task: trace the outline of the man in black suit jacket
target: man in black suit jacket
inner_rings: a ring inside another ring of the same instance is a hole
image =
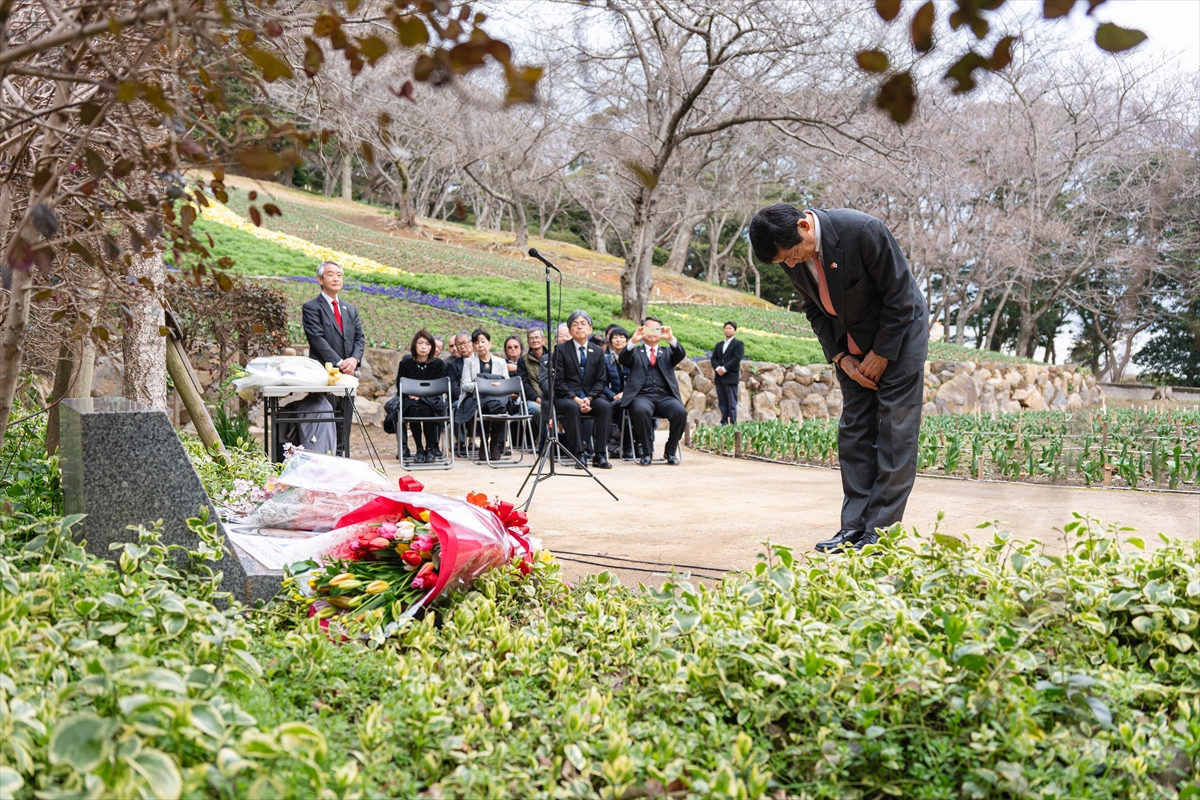
[[[581,463],[585,450],[582,419],[585,415],[594,420],[594,431],[608,432],[613,408],[604,395],[607,384],[607,366],[602,348],[588,341],[592,331],[592,320],[585,311],[576,310],[569,316],[567,324],[570,338],[556,346],[553,354],[555,365],[554,405],[566,444]],[[611,468],[604,446],[596,446],[592,466],[603,469]]]
[[[340,266],[327,260],[317,267],[317,280],[322,289],[321,295],[302,305],[302,321],[309,347],[309,357],[319,362],[332,364],[345,374],[354,375],[362,360],[365,348],[365,338],[360,318],[354,306],[339,300],[338,296],[343,286],[343,274]],[[346,402],[346,398],[329,396],[335,413],[345,415],[344,436],[340,437],[339,455],[346,455],[350,416],[353,410]]]
[[[630,415],[635,439],[642,448],[642,454],[637,463],[646,467],[652,460],[651,418],[667,418],[671,427],[664,450],[664,455],[668,464],[676,465],[680,463],[677,452],[678,444],[687,425],[687,412],[682,402],[674,369],[686,356],[684,349],[674,337],[669,326],[663,326],[657,318],[647,316],[619,357],[619,363],[629,370],[621,402]],[[663,338],[669,343],[669,349],[659,346]]]
[[[337,299],[344,282],[341,268],[335,262],[324,262],[317,269],[318,282],[322,289],[321,295],[305,303],[302,308],[302,321],[309,347],[309,356],[320,363],[330,363],[345,374],[354,375],[362,359],[365,348],[365,339],[360,318],[354,306]]]
[[[923,396],[923,375],[928,346],[927,307],[897,241],[883,223],[870,215],[848,209],[802,211],[782,202],[759,210],[751,220],[749,235],[756,256],[763,262],[780,263],[804,299],[802,306],[829,361],[835,364],[844,396],[838,441],[844,495],[840,530],[833,538],[816,544],[819,551],[837,551],[849,546],[861,548],[878,540],[876,531],[901,520],[914,481]]]
[[[740,363],[744,355],[744,343],[736,338],[737,324],[733,321],[727,321],[724,326],[725,338],[714,348],[710,362],[714,370],[714,382],[716,386],[721,414],[721,424],[737,424],[738,389],[740,378]]]

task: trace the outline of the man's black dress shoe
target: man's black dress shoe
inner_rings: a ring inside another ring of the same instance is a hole
[[[620,457],[624,460],[633,460],[635,457],[634,453],[632,449],[627,449],[622,451]]]
[[[878,533],[874,531],[862,533],[854,542],[853,547],[857,550],[862,551],[866,546],[878,543],[879,539]]]
[[[651,457],[644,455],[637,458],[636,461],[639,465],[644,466],[649,466],[653,463]]]
[[[672,454],[665,457],[666,463],[670,465],[680,465],[680,458],[676,455]]]
[[[831,539],[818,542],[814,548],[819,552],[837,553],[842,551],[848,546],[853,546],[859,537],[863,536],[863,532],[843,529],[838,531]]]
[[[601,456],[598,456],[593,459],[592,464],[594,468],[603,469],[611,469],[611,464],[607,459]]]

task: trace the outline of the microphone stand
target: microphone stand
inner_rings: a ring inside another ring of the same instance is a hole
[[[538,484],[556,475],[567,477],[590,477],[615,500],[620,500],[588,467],[580,457],[570,451],[559,439],[559,428],[554,402],[556,371],[555,350],[547,349],[548,389],[543,399],[542,418],[543,430],[549,429],[537,461],[531,468],[517,493],[519,497],[532,477],[533,482],[522,510],[528,511]],[[551,287],[551,269],[558,273],[561,281],[562,272],[534,248],[530,248],[528,254],[545,264],[546,310],[546,326],[547,346],[552,332]],[[560,473],[556,468],[558,458],[563,455],[568,456],[585,474]],[[608,441],[606,430],[604,440]]]

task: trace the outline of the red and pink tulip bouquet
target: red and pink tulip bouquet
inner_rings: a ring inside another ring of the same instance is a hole
[[[534,559],[526,516],[508,503],[489,503],[485,495],[471,493],[466,500],[421,493],[422,486],[410,478],[401,492],[380,493],[359,508],[341,518],[333,531],[292,546],[286,554],[297,561],[291,569],[301,593],[296,599],[311,603],[310,614],[325,620],[335,617],[381,627],[386,635],[446,590],[465,589],[485,571],[517,561],[521,571],[528,574]]]

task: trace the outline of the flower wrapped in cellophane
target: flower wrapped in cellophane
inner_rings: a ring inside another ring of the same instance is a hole
[[[444,593],[466,589],[484,572],[516,562],[522,572],[529,573],[538,545],[529,538],[526,516],[508,503],[488,503],[486,496],[472,494],[465,500],[420,492],[420,484],[410,480],[405,487],[417,490],[381,493],[340,519],[334,530],[288,547],[283,553],[292,565],[297,601],[310,603],[310,616],[319,616],[325,625],[331,618],[374,633],[377,637],[389,635],[419,610]]]

